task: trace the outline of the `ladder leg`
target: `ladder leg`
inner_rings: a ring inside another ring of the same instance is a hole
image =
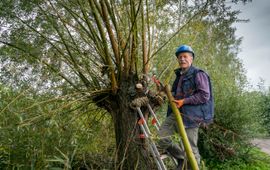
[[[139,125],[145,136],[145,137],[149,143],[150,145],[150,150],[158,167],[158,169],[162,170],[166,170],[168,168],[166,168],[164,163],[160,156],[160,154],[154,142],[151,138],[151,134],[149,128],[148,128],[146,120],[145,120],[140,108],[138,107],[136,108],[138,112],[140,117],[139,124]]]
[[[152,140],[151,142],[152,144],[151,145],[155,153],[155,155],[156,155],[159,162],[161,166],[162,170],[166,170],[167,169],[162,159],[161,160],[161,156],[156,146]]]
[[[145,128],[141,123],[141,122],[139,123],[140,129],[141,129],[143,133],[145,138],[150,145],[150,151],[153,157],[158,168],[158,170],[167,170],[165,169],[164,168],[164,164],[161,159],[161,162],[160,160],[160,156],[158,152],[156,152],[155,148],[155,144],[151,140],[145,129]]]
[[[161,126],[159,121],[158,121],[157,117],[149,103],[147,104],[148,110],[149,110],[151,114],[157,122],[157,128],[158,126],[157,130],[159,130],[160,126]]]
[[[150,146],[150,150],[152,154],[152,155],[154,158],[154,160],[158,168],[158,170],[163,170],[162,168],[162,164],[161,166],[159,159],[158,161],[157,156],[154,151],[152,147],[153,146]]]

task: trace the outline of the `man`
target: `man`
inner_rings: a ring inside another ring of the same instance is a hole
[[[198,136],[198,130],[201,125],[205,126],[207,124],[212,122],[213,116],[213,104],[212,89],[210,79],[207,73],[200,69],[193,66],[192,64],[195,56],[194,52],[190,46],[186,45],[181,45],[183,46],[178,47],[175,54],[177,58],[180,68],[175,70],[176,78],[173,84],[172,89],[172,93],[175,99],[174,101],[182,114],[182,116],[188,138],[192,149],[199,166],[200,163],[200,156],[199,151],[197,146]],[[171,137],[174,133],[178,131],[175,117],[170,107],[169,106],[166,119],[162,125],[158,134],[160,138],[158,145],[160,149],[164,149],[168,151],[178,162],[177,169],[182,169],[184,163],[187,159],[182,142],[181,141],[180,146],[172,142]]]

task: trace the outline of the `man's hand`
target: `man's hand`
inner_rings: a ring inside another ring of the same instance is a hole
[[[180,99],[182,100],[173,100],[174,103],[175,101],[177,108],[178,108],[182,107],[184,103],[184,99]]]

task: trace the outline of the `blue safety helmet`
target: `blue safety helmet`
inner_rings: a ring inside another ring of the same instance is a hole
[[[179,54],[185,52],[187,52],[192,53],[193,57],[194,60],[195,56],[193,49],[189,46],[187,45],[182,45],[178,47],[175,53],[175,54],[177,58]]]

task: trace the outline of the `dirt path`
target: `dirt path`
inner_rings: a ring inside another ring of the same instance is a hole
[[[270,155],[270,140],[269,138],[267,139],[254,139],[250,142],[259,148],[264,152]]]

